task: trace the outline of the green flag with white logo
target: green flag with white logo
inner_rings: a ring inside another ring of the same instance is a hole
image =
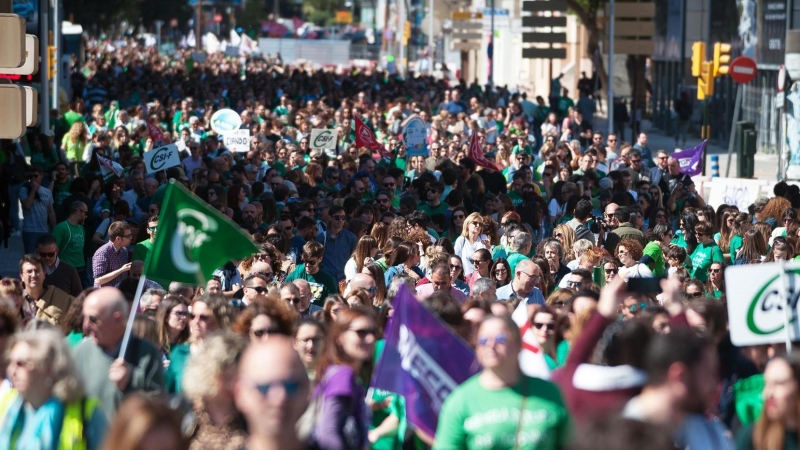
[[[180,183],[170,179],[159,216],[158,231],[152,250],[143,269],[144,276],[193,284],[206,283],[212,276],[213,272],[229,261],[246,257],[259,251],[256,244],[231,220],[190,192]]]

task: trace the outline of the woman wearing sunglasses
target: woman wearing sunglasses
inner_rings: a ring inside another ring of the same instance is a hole
[[[698,243],[691,255],[692,265],[691,276],[702,282],[707,281],[709,275],[708,271],[713,263],[723,263],[724,259],[721,248],[713,241],[713,228],[708,222],[700,222],[694,228]]]
[[[479,442],[498,442],[497,448],[561,448],[566,446],[569,418],[561,396],[556,386],[545,380],[526,376],[521,372],[518,359],[522,344],[519,328],[509,317],[488,316],[478,327],[476,355],[481,371],[463,383],[448,396],[442,407],[436,432],[436,448],[461,449],[477,448]],[[503,414],[513,410],[524,410],[522,417],[547,417],[547,420],[522,421],[519,414]],[[489,417],[493,419],[489,424],[484,420]]]
[[[473,265],[473,272],[466,277],[466,282],[470,290],[478,278],[492,278],[491,270],[492,262],[491,253],[486,249],[478,249],[466,263]]]
[[[162,353],[162,361],[166,369],[169,365],[171,350],[175,347],[188,341],[189,337],[189,330],[188,323],[189,309],[182,296],[168,295],[158,304],[156,315],[157,331],[160,349]]]
[[[715,298],[720,298],[725,293],[724,270],[724,264],[720,262],[715,262],[708,268],[708,279],[705,286],[707,291]]]
[[[510,282],[512,277],[511,272],[510,266],[505,258],[498,258],[492,263],[490,271],[490,278],[496,282],[498,288],[506,285]]]
[[[545,360],[550,370],[555,370],[558,366],[556,359],[556,350],[561,337],[557,335],[557,325],[556,320],[558,313],[547,305],[536,310],[531,317],[530,322],[531,327],[538,342],[540,347],[543,351]]]
[[[371,310],[363,307],[354,307],[341,312],[333,325],[327,340],[326,348],[317,365],[315,387],[305,420],[315,423],[309,440],[312,447],[322,449],[362,449],[369,446],[367,435],[370,424],[366,401],[366,389],[371,379],[376,341],[380,338],[376,320]]]
[[[195,297],[190,309],[189,322],[190,335],[188,342],[172,347],[170,363],[164,374],[165,388],[170,394],[183,392],[182,380],[187,363],[192,356],[198,353],[206,336],[219,329],[229,325],[231,313],[231,307],[228,301],[221,295],[210,295],[206,297]]]

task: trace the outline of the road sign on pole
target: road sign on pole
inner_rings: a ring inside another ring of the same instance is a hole
[[[730,64],[728,72],[732,79],[737,83],[742,84],[746,84],[754,80],[757,74],[757,67],[755,61],[748,57],[740,56],[733,60]]]
[[[566,59],[566,47],[555,47],[567,43],[566,30],[556,32],[556,28],[564,28],[566,24],[567,5],[565,0],[539,0],[529,1],[522,1],[523,11],[532,15],[522,17],[522,27],[535,29],[530,32],[523,32],[522,40],[523,44],[536,44],[532,46],[523,47],[522,58],[527,59]]]

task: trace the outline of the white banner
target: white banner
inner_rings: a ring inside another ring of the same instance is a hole
[[[747,208],[759,197],[762,187],[767,185],[768,181],[736,178],[729,178],[725,179],[713,179],[711,183],[711,190],[707,203],[715,208],[723,204],[737,206],[740,211],[747,211]]]
[[[794,341],[800,340],[800,326],[797,319],[797,301],[800,294],[800,264],[790,263],[785,266],[788,274],[785,280],[782,276],[782,265],[777,263],[731,266],[724,271],[725,279],[729,326],[732,342],[739,347],[743,346],[785,342],[787,331],[785,327],[784,293],[788,294],[790,308],[789,327],[789,337]]]
[[[337,142],[337,131],[330,129],[312,129],[310,136],[309,147],[313,149],[322,149],[335,150]]]
[[[242,152],[246,152],[250,150],[250,130],[246,129],[239,129],[224,133],[223,135],[224,141],[224,145],[229,151]]]
[[[150,174],[176,166],[180,164],[179,150],[175,144],[169,144],[144,153],[144,157],[146,166],[147,173]]]

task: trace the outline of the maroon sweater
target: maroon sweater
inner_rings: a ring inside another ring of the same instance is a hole
[[[561,388],[566,406],[571,416],[578,422],[620,412],[629,399],[639,394],[644,383],[643,374],[627,366],[615,368],[588,364],[596,346],[606,329],[612,322],[594,310],[584,330],[572,347],[565,365],[554,372],[551,380]],[[581,389],[575,386],[575,374],[581,366],[580,376],[592,379],[580,384],[590,384],[594,386],[591,390]],[[630,368],[627,374],[616,372],[614,379],[611,379],[609,370],[622,369]]]

